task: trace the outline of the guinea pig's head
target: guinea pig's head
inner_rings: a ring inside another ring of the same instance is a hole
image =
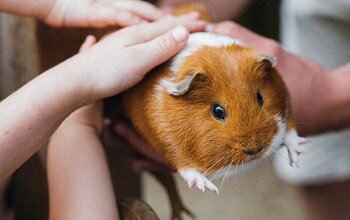
[[[187,47],[172,59],[168,77],[159,81],[165,95],[164,100],[166,107],[166,116],[170,121],[168,128],[181,153],[185,156],[186,164],[201,171],[213,172],[224,166],[233,165],[241,165],[260,158],[265,157],[282,145],[286,129],[287,92],[282,80],[274,67],[274,61],[271,57],[265,56],[253,49],[246,47],[236,40],[227,37],[206,33],[191,34]]]

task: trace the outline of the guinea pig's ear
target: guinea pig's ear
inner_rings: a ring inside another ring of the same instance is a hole
[[[270,65],[273,69],[274,68],[277,66],[277,58],[272,56],[265,55],[261,55],[261,62],[266,65]]]
[[[175,96],[180,96],[186,93],[191,87],[192,83],[203,76],[204,75],[198,72],[197,72],[195,73],[190,75],[186,77],[180,81],[176,83],[170,82],[172,83],[162,83],[164,87],[165,87],[168,94]]]
[[[275,57],[264,55],[260,55],[259,64],[258,64],[259,69],[260,69],[265,73],[271,73],[273,70],[277,65],[277,59]]]

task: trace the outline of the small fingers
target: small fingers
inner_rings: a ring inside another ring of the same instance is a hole
[[[127,10],[117,9],[115,9],[114,20],[114,24],[117,25],[122,26],[122,27],[134,25],[140,24],[145,21],[137,15]]]
[[[115,7],[130,11],[139,16],[143,19],[148,19],[146,20],[153,21],[158,20],[164,17],[165,14],[159,9],[155,6],[149,3],[141,1],[117,1],[113,3]]]
[[[128,33],[127,44],[131,45],[134,44],[143,43],[151,40],[165,33],[173,28],[177,26],[184,26],[189,32],[200,31],[204,30],[205,26],[206,26],[206,22],[198,20],[198,12],[194,12],[178,17],[171,16],[167,16],[159,21],[140,25],[129,28],[122,31]]]
[[[147,72],[156,66],[164,62],[170,58],[183,48],[186,44],[189,34],[185,27],[179,26],[158,37],[157,37],[150,41],[145,43],[132,46],[134,53],[135,60],[144,60],[144,57],[148,57],[147,62],[141,63],[143,64],[135,67],[140,69],[135,71],[142,73],[146,73]]]
[[[89,11],[89,15],[88,22],[91,26],[99,28],[109,26],[116,25],[122,27],[134,25],[139,24],[141,24],[144,20],[142,19],[137,15],[127,10],[121,9],[122,8],[117,8],[106,5],[99,5],[95,7],[94,7]]]
[[[168,16],[165,18],[155,22],[138,25],[122,29],[118,31],[113,34],[111,34],[112,38],[116,38],[121,45],[126,46],[130,46],[134,45],[148,42],[152,40],[157,37],[166,33],[170,30],[178,26],[184,26],[189,32],[193,31],[197,31],[204,30],[206,22],[195,19],[198,15],[197,11],[189,14],[178,17]]]
[[[96,39],[93,35],[88,35],[85,39],[79,50],[79,53],[86,51],[88,48],[95,44],[97,40]]]
[[[175,18],[174,22],[178,25],[181,25],[185,27],[191,32],[204,31],[205,28],[207,24],[208,23],[202,20],[199,20],[200,16],[201,15],[197,12],[195,11],[184,15],[175,17]]]

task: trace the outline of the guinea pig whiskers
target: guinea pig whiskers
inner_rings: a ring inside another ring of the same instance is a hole
[[[209,180],[211,181],[215,179],[216,179],[216,178],[220,173],[220,171],[223,170],[221,169],[225,167],[223,166],[221,167],[211,176]]]
[[[242,177],[242,176],[244,168],[243,166],[244,166],[242,162],[240,165],[239,175],[241,179]]]
[[[236,170],[237,174],[237,177],[240,178],[241,176],[241,172],[240,174],[241,170],[240,172],[241,168],[241,164],[237,164],[236,167],[237,172]]]
[[[243,164],[239,164],[238,167],[238,174],[239,178],[242,178],[242,176]]]
[[[237,171],[235,171],[238,178],[240,177],[240,167],[241,165],[239,161],[235,166],[236,170]]]
[[[241,179],[242,177],[242,175],[244,171],[244,163],[240,163],[243,161],[239,161],[239,175]]]
[[[224,156],[222,157],[218,160],[211,166],[205,171],[204,170],[203,175],[206,175],[208,171],[221,161],[226,157]]]
[[[226,170],[225,174],[221,182],[219,189],[219,191],[221,191],[223,183],[228,173],[228,172],[230,169],[233,162],[232,159],[227,169]]]
[[[210,176],[209,180],[211,181],[215,180],[217,176],[218,176],[220,172],[223,167],[220,167],[215,173]]]

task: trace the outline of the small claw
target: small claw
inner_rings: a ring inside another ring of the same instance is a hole
[[[208,181],[206,186],[209,190],[214,191],[218,194],[219,193],[218,189],[214,184],[209,181],[209,183]]]
[[[209,190],[216,191],[218,194],[218,190],[216,186],[202,174],[195,169],[191,168],[187,168],[179,171],[180,175],[186,180],[189,187],[189,188],[193,188],[191,187],[195,186],[200,190],[204,192],[205,192],[205,188],[208,188]]]
[[[202,191],[204,192],[205,188],[204,182],[200,181],[197,181],[196,184],[197,188]]]
[[[195,180],[189,180],[188,183],[189,188],[191,188],[196,184]]]
[[[300,145],[304,145],[305,144],[310,143],[310,140],[306,138],[299,138],[298,142]]]

